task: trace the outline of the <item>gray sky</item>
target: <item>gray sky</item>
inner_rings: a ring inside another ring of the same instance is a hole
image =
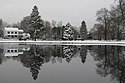
[[[96,11],[100,9],[100,8],[104,8],[104,7],[109,9],[112,3],[113,4],[114,4],[114,0],[0,0],[0,18],[1,18],[8,23],[13,24],[11,23],[16,23],[22,20],[24,18],[22,17],[28,16],[31,12],[34,5],[37,5],[39,9],[40,14],[42,18],[43,19],[51,22],[52,20],[61,21],[65,24],[68,22],[69,22],[74,26],[80,27],[79,26],[81,25],[81,21],[84,20],[86,21],[87,27],[88,29],[92,28],[95,22],[96,17]]]

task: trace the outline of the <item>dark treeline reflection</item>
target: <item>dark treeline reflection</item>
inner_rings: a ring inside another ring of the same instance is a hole
[[[67,62],[70,62],[74,54],[77,52],[76,47],[77,46],[31,46],[29,51],[25,51],[22,56],[21,54],[20,56],[20,60],[23,65],[28,68],[30,68],[30,71],[34,80],[36,80],[38,76],[39,70],[41,69],[40,67],[44,64],[49,62],[56,63],[56,61],[60,62],[61,63],[63,58],[65,58]]]
[[[89,55],[93,56],[94,60],[96,63],[96,70],[98,75],[103,76],[101,77],[111,76],[111,80],[112,79],[119,81],[119,83],[125,83],[125,47],[119,46],[63,46],[59,45],[51,46],[39,46],[35,45],[25,46],[17,46],[11,45],[13,46],[1,46],[0,51],[0,64],[1,64],[5,61],[9,59],[17,60],[18,61],[22,63],[24,67],[29,68],[32,76],[35,81],[38,77],[39,73],[42,69],[42,65],[46,65],[45,64],[50,62],[53,64],[58,62],[59,63],[63,63],[61,62],[65,61],[68,63],[70,63],[73,58],[78,57],[80,58],[82,63],[84,64],[86,62],[87,56],[87,55],[91,54]],[[13,55],[16,54],[17,52],[17,55]],[[15,52],[14,53],[14,54],[11,53]]]
[[[77,46],[31,46],[29,51],[25,51],[23,54],[23,55],[18,56],[20,57],[20,60],[24,67],[30,68],[30,71],[34,80],[36,80],[38,76],[39,72],[39,71],[41,68],[43,64],[50,62],[54,63],[53,64],[57,62],[62,63],[62,61],[64,58],[66,62],[67,61],[69,64],[70,62],[75,55],[79,50]],[[80,56],[82,60],[83,64],[84,63],[87,55],[87,48],[83,46],[78,47],[81,49]]]
[[[2,65],[2,61],[5,61],[9,59],[16,60],[20,62],[22,62],[20,63],[24,65],[22,66],[29,68],[32,76],[35,81],[38,77],[39,72],[41,69],[43,64],[51,62],[53,64],[57,62],[62,63],[63,60],[67,62],[67,63],[71,63],[70,62],[74,56],[75,59],[76,56],[80,57],[82,62],[84,63],[87,55],[87,50],[86,46],[62,46],[60,45],[56,46],[58,45],[52,46],[42,46],[32,45],[28,46],[28,49],[27,46],[23,45],[24,46],[16,45],[9,45],[11,46],[5,45],[5,46],[1,46],[2,49],[0,49],[0,62]],[[78,53],[80,50],[80,55],[76,55],[77,51]],[[15,55],[13,54],[18,53]],[[2,48],[3,47],[5,48]]]
[[[118,83],[125,83],[125,47],[117,46],[92,46],[90,50],[91,50],[90,52],[92,56],[93,56],[95,61],[97,61],[96,65],[97,69],[96,67],[97,74],[98,74],[103,77],[105,77],[109,75],[111,76],[111,79],[115,79],[116,80],[120,82]]]

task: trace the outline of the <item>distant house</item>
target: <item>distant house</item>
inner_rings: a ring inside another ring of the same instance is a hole
[[[24,31],[17,28],[9,27],[5,27],[3,31],[4,33],[4,38],[18,38],[23,36],[23,33]]]
[[[22,37],[26,36],[30,37],[30,34],[28,33],[24,33],[24,31],[20,29],[12,27],[5,27],[3,31],[4,33],[4,38],[10,39],[11,38],[17,38],[18,39]]]

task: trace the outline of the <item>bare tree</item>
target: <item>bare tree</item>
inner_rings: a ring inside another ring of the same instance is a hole
[[[110,19],[109,10],[105,8],[102,8],[98,11],[97,12],[96,17],[97,15],[97,20],[100,24],[104,26],[104,40],[107,40],[108,29],[110,25]]]

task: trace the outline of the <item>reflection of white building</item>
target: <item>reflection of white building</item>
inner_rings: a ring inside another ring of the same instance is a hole
[[[23,36],[23,33],[24,31],[17,28],[9,27],[5,27],[3,33],[4,31],[4,38],[18,38]]]
[[[8,44],[4,45],[4,56],[18,56],[19,54],[23,54],[24,51],[30,50],[30,47],[28,47],[25,45],[11,44]]]
[[[5,55],[3,56],[18,56],[19,54],[23,54],[23,52],[18,50],[17,48],[12,48],[14,49],[6,49],[5,51]]]

